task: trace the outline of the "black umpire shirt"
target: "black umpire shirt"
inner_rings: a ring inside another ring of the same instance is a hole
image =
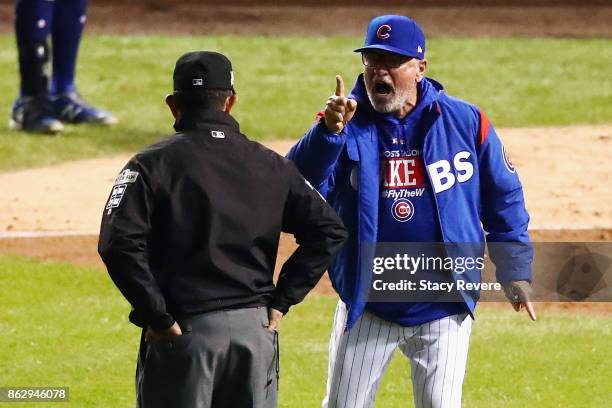
[[[132,306],[130,320],[139,327],[167,328],[182,316],[222,309],[261,306],[269,306],[285,313],[314,287],[346,239],[347,232],[334,211],[301,175],[292,162],[242,135],[237,122],[228,114],[220,111],[206,110],[181,115],[175,126],[177,134],[144,150],[132,158],[117,177],[103,214],[98,250],[113,281]],[[283,266],[276,287],[272,281],[281,230],[293,234],[299,246]]]

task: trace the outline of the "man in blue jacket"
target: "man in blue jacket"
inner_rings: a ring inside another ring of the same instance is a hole
[[[473,310],[479,295],[478,290],[458,290],[455,301],[418,301],[376,302],[371,300],[374,250],[383,243],[442,243],[444,256],[457,260],[463,244],[482,250],[485,243],[503,243],[501,247],[489,244],[490,255],[496,266],[497,278],[515,309],[526,308],[531,318],[535,319],[530,293],[532,251],[527,231],[529,217],[525,208],[521,184],[493,127],[483,112],[473,105],[446,95],[440,83],[426,77],[425,36],[416,22],[405,16],[387,15],[374,18],[368,26],[364,47],[356,49],[362,56],[365,71],[358,77],[350,95],[345,98],[342,78],[337,76],[336,93],[329,98],[325,111],[288,154],[303,174],[339,213],[350,233],[349,241],[329,269],[332,284],[340,296],[329,347],[329,369],[324,407],[372,407],[379,383],[395,349],[399,347],[411,363],[414,400],[417,407],[460,407]],[[460,275],[451,271],[446,278],[455,282],[480,283],[480,270],[472,269]]]

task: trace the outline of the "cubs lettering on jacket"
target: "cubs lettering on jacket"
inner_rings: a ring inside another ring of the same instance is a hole
[[[473,164],[469,160],[471,153],[467,151],[461,151],[455,154],[452,165],[448,160],[440,160],[426,166],[427,167],[435,194],[449,189],[457,182],[462,183],[467,181],[473,176],[474,172]],[[456,177],[453,171],[453,167],[456,172]]]

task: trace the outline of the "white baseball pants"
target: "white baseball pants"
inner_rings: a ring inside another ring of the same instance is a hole
[[[414,402],[416,408],[450,408],[461,407],[462,388],[465,372],[472,319],[467,313],[451,316],[413,327],[404,327],[381,319],[366,311],[349,332],[345,331],[347,312],[345,304],[340,300],[336,309],[329,347],[329,359],[326,395],[322,404],[323,408],[353,408],[372,407],[380,381],[395,351],[398,347],[409,360],[411,365]]]

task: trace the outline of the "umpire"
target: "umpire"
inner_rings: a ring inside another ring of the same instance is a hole
[[[315,285],[348,236],[337,215],[301,175],[292,163],[241,134],[238,123],[229,114],[236,101],[231,62],[219,52],[189,52],[178,59],[174,72],[174,93],[165,99],[175,119],[176,134],[136,154],[117,177],[103,215],[98,250],[113,281],[132,306],[130,321],[143,328],[136,377],[138,407],[202,408],[207,407],[273,407],[277,406],[278,368],[278,325],[291,306],[300,302]],[[299,246],[283,266],[276,287],[272,281],[281,230],[293,234]]]

